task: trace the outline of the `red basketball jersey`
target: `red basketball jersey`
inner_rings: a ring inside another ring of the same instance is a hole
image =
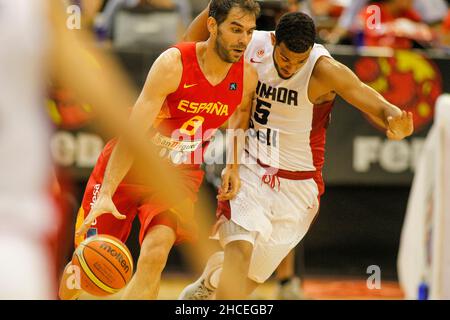
[[[161,156],[170,158],[173,163],[178,164],[182,163],[199,165],[203,160],[203,153],[209,140],[217,129],[228,120],[241,102],[243,93],[244,64],[243,59],[233,64],[224,80],[215,86],[208,81],[201,70],[198,61],[195,43],[182,43],[175,46],[181,53],[183,68],[182,78],[176,91],[168,95],[154,126],[157,132],[153,137],[153,142],[162,148]]]

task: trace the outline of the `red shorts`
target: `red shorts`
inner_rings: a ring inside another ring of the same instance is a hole
[[[141,225],[139,239],[141,245],[148,230],[155,225],[164,225],[172,228],[176,234],[176,244],[196,240],[197,228],[194,218],[194,206],[204,173],[201,169],[180,170],[188,199],[178,207],[174,208],[167,205],[158,200],[158,191],[146,185],[135,183],[126,177],[118,187],[113,197],[113,202],[120,213],[126,215],[126,219],[122,220],[117,219],[111,214],[105,214],[96,219],[85,236],[75,238],[75,247],[87,237],[97,234],[107,234],[126,242],[130,233],[134,219],[138,216]],[[106,166],[116,141],[112,140],[104,148],[89,179],[78,214],[76,224],[76,230],[80,227],[90,210],[98,195],[103,179]]]

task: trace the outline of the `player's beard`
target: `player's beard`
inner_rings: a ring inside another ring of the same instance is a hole
[[[222,35],[219,29],[215,44],[216,51],[220,58],[224,61],[228,63],[235,63],[239,60],[241,56],[238,58],[236,58],[231,55],[232,49],[238,49],[241,50],[245,51],[246,48],[242,46],[236,46],[233,48],[233,46],[229,49],[227,49],[227,47],[224,42],[222,38]]]

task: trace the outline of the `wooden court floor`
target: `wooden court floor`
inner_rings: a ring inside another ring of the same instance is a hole
[[[303,283],[302,288],[305,299],[322,300],[336,299],[341,300],[353,299],[362,300],[374,299],[391,300],[398,300],[404,298],[403,292],[396,281],[381,281],[381,289],[369,289],[366,284],[366,279],[337,278],[325,277],[319,278],[306,278]],[[162,282],[160,290],[159,299],[176,299],[178,294],[184,287],[195,279],[177,274],[166,274]],[[254,299],[274,299],[276,291],[276,281],[270,280],[258,288],[252,297]]]
[[[403,293],[397,282],[391,281],[381,281],[381,289],[368,289],[365,279],[321,277],[322,278],[306,278],[303,282],[302,287],[303,295],[306,300],[399,300],[404,299]],[[162,280],[158,300],[176,300],[179,294],[185,286],[196,280],[192,277],[189,277],[184,274],[170,273],[172,274],[164,274]],[[269,280],[256,290],[250,299],[257,300],[265,300],[276,299],[276,282],[273,280]],[[112,296],[107,297],[106,300],[111,300],[120,299],[121,292]],[[79,299],[84,300],[98,299],[95,297],[86,295],[82,295]]]

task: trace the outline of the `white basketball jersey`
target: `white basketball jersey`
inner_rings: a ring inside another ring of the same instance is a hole
[[[317,60],[322,56],[331,57],[328,51],[321,45],[315,44],[307,61],[303,66],[292,78],[285,80],[278,75],[273,59],[274,46],[272,45],[270,32],[262,31],[256,31],[246,51],[245,58],[258,72],[259,80],[256,92],[257,98],[253,105],[250,127],[255,128],[251,132],[248,141],[247,149],[251,156],[270,166],[291,171],[310,171],[321,170],[323,163],[326,124],[328,123],[331,106],[323,107],[314,105],[308,98],[308,88],[310,78]]]
[[[48,224],[46,217],[50,213],[44,195],[49,185],[49,168],[50,164],[49,145],[49,129],[45,113],[45,84],[46,75],[43,56],[45,52],[47,31],[46,22],[48,18],[46,11],[46,1],[14,0],[0,0],[0,178],[0,218],[3,225],[8,226],[12,223],[33,226],[37,229],[44,224]]]

